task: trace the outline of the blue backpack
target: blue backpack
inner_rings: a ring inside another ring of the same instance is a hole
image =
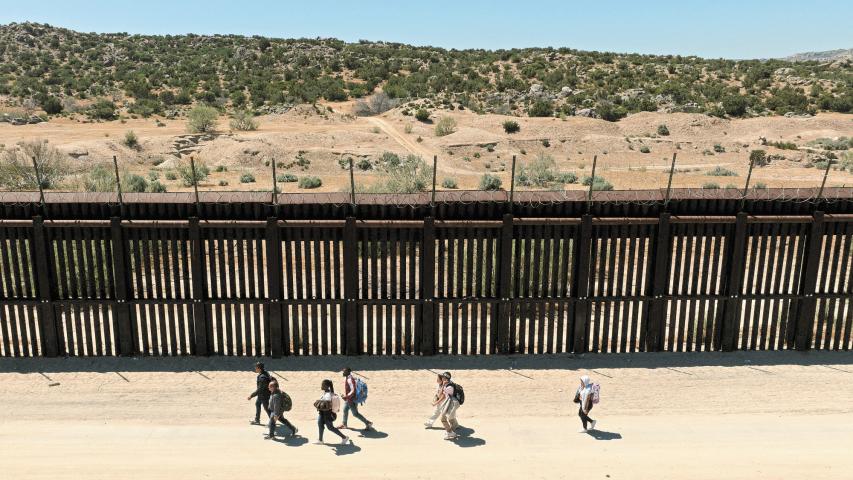
[[[368,388],[367,384],[360,379],[355,379],[355,400],[359,405],[363,405],[366,401],[368,394]]]

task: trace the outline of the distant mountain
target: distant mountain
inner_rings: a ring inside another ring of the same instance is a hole
[[[853,59],[853,49],[836,49],[838,50],[833,50],[817,52],[809,52],[799,53],[783,58],[783,60],[795,62],[808,61],[822,61],[820,62]]]

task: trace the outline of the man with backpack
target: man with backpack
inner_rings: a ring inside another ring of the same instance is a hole
[[[336,428],[348,428],[347,423],[350,411],[352,411],[353,416],[362,421],[365,425],[365,430],[370,430],[374,424],[361,415],[358,410],[358,404],[363,404],[366,399],[367,393],[367,387],[361,379],[355,379],[350,368],[343,369],[343,375],[345,379],[345,385],[343,399],[345,403],[343,410],[343,415],[342,424]]]
[[[278,382],[274,379],[269,382],[268,388],[270,393],[269,407],[270,415],[268,424],[269,432],[264,438],[267,439],[274,439],[276,422],[279,421],[292,431],[292,435],[297,435],[298,429],[286,419],[283,415],[285,411],[289,411],[292,407],[292,401],[288,395],[280,390]]]
[[[458,436],[455,431],[459,426],[456,416],[457,410],[464,402],[464,391],[460,385],[451,382],[451,372],[445,372],[441,374],[444,399],[440,418],[446,432],[445,440],[455,440]]]
[[[246,399],[249,400],[256,397],[256,413],[254,419],[249,423],[256,425],[260,425],[260,412],[262,407],[269,416],[270,410],[269,406],[270,394],[269,385],[272,380],[271,375],[265,369],[263,362],[256,362],[254,370],[257,374],[256,383],[256,390]]]

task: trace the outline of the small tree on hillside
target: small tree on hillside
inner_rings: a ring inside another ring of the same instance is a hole
[[[219,114],[219,113],[215,108],[204,105],[200,105],[193,108],[188,114],[188,118],[187,129],[192,133],[204,133],[214,131]]]

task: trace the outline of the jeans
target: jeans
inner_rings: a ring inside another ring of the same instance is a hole
[[[351,410],[354,417],[360,420],[364,423],[366,427],[371,423],[364,416],[359,413],[357,403],[354,401],[347,401],[343,409],[343,420],[342,422],[345,427],[347,424],[349,413]]]
[[[263,397],[259,395],[256,398],[255,406],[256,406],[255,422],[257,423],[260,422],[260,416],[261,406],[264,410],[270,416],[269,404],[270,396]]]
[[[578,414],[582,422],[584,430],[585,429],[587,428],[587,423],[590,422],[590,424],[593,420],[585,413],[584,412],[582,407],[579,407],[579,409]]]
[[[269,436],[274,436],[275,432],[276,423],[276,419],[274,415],[270,415],[268,423],[269,432]],[[282,416],[278,420],[284,425],[291,430],[294,434],[296,430],[295,426]]]
[[[453,432],[459,425],[455,415],[460,404],[456,401],[451,399],[446,401],[445,406],[441,414],[441,421],[446,431],[449,433]]]
[[[336,434],[342,438],[342,439],[347,437],[337,429],[333,425],[331,417],[330,412],[320,412],[318,416],[319,441],[322,442],[323,440],[324,429],[327,429],[332,432]]]

